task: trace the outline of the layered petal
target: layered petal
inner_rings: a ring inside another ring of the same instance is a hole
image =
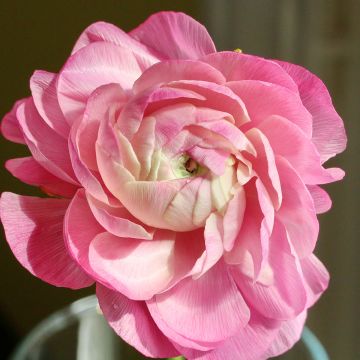
[[[63,234],[63,221],[65,212],[70,202],[64,199],[44,199],[13,194],[6,192],[2,194],[0,204],[0,212],[1,220],[4,226],[6,238],[12,251],[20,263],[30,272],[44,281],[56,286],[78,289],[91,285],[93,281],[78,265],[70,256],[65,246]]]
[[[25,144],[25,141],[23,133],[21,129],[17,115],[17,109],[28,99],[17,100],[11,110],[11,111],[6,114],[3,118],[1,122],[1,132],[4,137],[8,140],[16,143]]]
[[[183,13],[167,12],[160,12],[151,16],[142,24],[129,33],[132,37],[148,47],[155,50],[164,59],[197,59],[204,55],[212,53],[216,51],[215,46],[205,27],[189,16]]]

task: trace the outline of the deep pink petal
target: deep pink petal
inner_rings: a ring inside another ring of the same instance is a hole
[[[282,223],[285,227],[287,231],[292,244],[301,258],[307,256],[313,252],[317,240],[319,229],[319,225],[312,197],[300,177],[287,161],[283,158],[277,156],[276,162],[280,177],[281,187],[283,194],[283,199],[282,206],[275,215]]]
[[[38,113],[31,98],[18,108],[17,114],[28,146],[33,156],[38,163],[55,176],[65,181],[76,185],[78,184],[71,164],[68,147],[67,140],[58,134],[45,123]]]
[[[31,185],[38,186],[45,192],[49,194],[57,195],[70,198],[74,195],[78,188],[78,187],[74,185],[67,182],[63,181],[50,173],[44,168],[32,157],[27,157],[23,158],[19,158],[8,160],[5,165],[8,171],[14,176],[23,182]]]
[[[225,78],[220,72],[211,66],[203,62],[188,60],[167,60],[156,64],[147,69],[135,83],[134,88],[135,93],[138,93],[154,86],[166,84],[170,82],[182,80],[201,80],[221,84],[225,83]]]
[[[47,282],[55,286],[66,287],[77,289],[90,286],[93,282],[70,256],[65,246],[63,235],[63,221],[65,212],[70,202],[64,199],[45,199],[18,195],[4,192],[1,197],[0,208],[1,220],[4,226],[6,238],[12,251],[20,263],[29,271],[34,275]]]
[[[240,329],[246,325],[249,320],[250,312],[240,293],[237,289],[234,282],[228,273],[226,266],[222,263],[219,263],[197,280],[189,279],[184,280],[176,286],[163,294],[158,294],[148,302],[148,307],[153,318],[161,330],[169,336],[169,338],[185,347],[192,343],[196,349],[196,343],[201,350],[202,345],[209,346],[220,342],[234,334]]]
[[[67,61],[59,75],[57,87],[60,107],[70,125],[82,115],[88,98],[95,89],[102,85],[113,83],[119,83],[123,89],[128,90],[132,88],[134,82],[147,67],[151,65],[147,60],[136,55],[129,50],[115,45],[111,43],[101,42],[95,42],[85,47],[74,54]]]
[[[295,254],[292,253],[284,227],[280,223],[276,222],[269,243],[269,248],[268,265],[261,270],[265,273],[260,275],[259,280],[255,281],[243,273],[241,268],[232,267],[232,273],[237,284],[244,297],[249,305],[265,317],[281,320],[285,320],[298,315],[305,309],[307,300],[306,291],[303,284],[299,262]],[[266,282],[262,281],[261,276],[266,276]]]
[[[216,50],[215,46],[205,27],[189,16],[183,13],[167,12],[160,12],[151,16],[142,24],[129,33],[131,36],[148,47],[155,50],[165,59],[196,59],[207,54],[215,52]]]
[[[308,185],[307,188],[313,200],[315,209],[317,214],[319,214],[327,212],[331,208],[332,204],[331,198],[330,197],[326,191],[320,187],[315,185]]]
[[[96,292],[102,312],[112,328],[120,337],[147,357],[158,357],[163,358],[174,357],[180,355],[162,332],[158,328],[154,322],[146,306],[145,302],[135,301],[129,299],[120,293],[109,289],[97,283]]]
[[[264,82],[252,80],[243,80],[228,83],[229,88],[242,99],[248,111],[251,121],[247,126],[255,127],[268,117],[274,115],[278,115],[286,118],[298,126],[308,138],[311,138],[312,132],[312,116],[304,106],[298,94],[288,89],[281,86]]]
[[[232,51],[225,51],[208,55],[200,59],[222,72],[228,82],[232,81],[247,80],[257,80],[275,84],[285,87],[294,92],[298,91],[297,87],[294,81],[280,65],[273,61],[249,54],[239,53]]]
[[[278,356],[292,348],[295,343],[300,340],[307,314],[305,310],[304,312],[300,314],[294,319],[284,321],[280,327],[276,336],[272,342],[269,348],[263,356],[270,357]]]
[[[56,74],[44,71],[35,71],[30,80],[30,86],[34,103],[40,115],[49,127],[65,138],[67,138],[70,130],[69,125],[66,121],[60,108],[57,96],[57,81],[58,75]]]
[[[332,103],[331,98],[325,85],[320,79],[309,71],[300,66],[284,62],[277,61],[289,74],[297,84],[302,102],[311,114],[313,118],[313,132],[312,139],[320,154],[323,163],[330,158],[341,152],[345,149],[347,140],[343,122],[337,113]]]
[[[149,62],[153,63],[159,61],[158,56],[155,51],[150,49],[146,46],[137,41],[118,27],[112,24],[104,22],[96,22],[87,27],[80,36],[75,45],[72,51],[73,54],[82,48],[94,42],[108,42],[126,48],[139,55],[145,58],[148,58]]]
[[[17,100],[13,106],[11,110],[4,116],[1,122],[1,133],[7,140],[21,144],[25,144],[24,136],[22,131],[16,114],[18,109],[27,99]]]

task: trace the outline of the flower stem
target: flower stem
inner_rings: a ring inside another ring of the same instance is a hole
[[[177,356],[179,357],[170,358],[167,360],[187,360],[182,356]]]

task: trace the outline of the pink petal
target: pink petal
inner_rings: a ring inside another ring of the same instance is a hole
[[[144,302],[134,301],[129,299],[120,293],[109,289],[97,283],[96,291],[100,306],[103,313],[110,325],[120,337],[147,357],[156,357],[165,358],[178,356],[179,354],[163,333],[162,334],[154,322]]]
[[[285,227],[287,231],[292,244],[301,258],[307,256],[313,252],[317,240],[319,229],[319,224],[317,219],[313,200],[308,190],[298,175],[285,158],[277,157],[276,162],[279,173],[283,195],[283,200],[281,208],[277,212],[276,216],[282,223]]]
[[[232,273],[237,284],[248,304],[265,317],[281,320],[285,320],[298,315],[305,309],[307,300],[306,293],[299,268],[299,264],[296,256],[292,254],[288,241],[287,235],[283,226],[279,223],[275,222],[274,230],[269,242],[269,248],[268,267],[263,270],[269,273],[268,277],[271,279],[268,283],[255,282],[250,278],[243,274],[240,268],[233,267]]]
[[[334,108],[329,94],[323,82],[316,76],[309,71],[297,65],[277,61],[289,74],[297,84],[302,102],[311,114],[313,118],[313,134],[312,139],[320,154],[323,163],[330,158],[345,150],[347,140],[343,122]]]
[[[305,183],[314,185],[315,184],[326,183],[335,181],[331,174],[322,167],[320,160],[320,156],[315,146],[312,142],[297,126],[286,119],[279,116],[271,116],[262,122],[258,127],[258,128],[267,138],[275,154],[280,155],[286,158],[294,168]]]
[[[8,171],[14,176],[23,182],[32,185],[38,186],[47,193],[72,198],[78,188],[76,186],[61,180],[50,173],[45,169],[32,157],[26,157],[24,158],[19,158],[8,160],[5,165]]]
[[[293,347],[295,343],[299,341],[302,333],[307,314],[305,310],[304,312],[300,314],[294,319],[288,320],[283,322],[274,340],[272,341],[270,346],[265,355],[266,357],[270,357],[279,356]]]
[[[12,251],[20,263],[29,271],[34,275],[47,282],[55,286],[66,287],[77,289],[89,286],[94,282],[90,279],[70,256],[65,246],[63,235],[63,220],[66,209],[70,201],[62,199],[45,199],[23,196],[5,192],[1,195],[0,210],[1,220],[4,226],[6,238]]]
[[[183,13],[167,12],[160,12],[151,16],[142,24],[129,33],[132,37],[159,53],[165,59],[196,59],[210,53],[216,52],[214,44],[205,27],[189,16]]]
[[[3,118],[1,124],[1,133],[7,140],[21,144],[25,144],[24,136],[22,131],[16,114],[18,109],[22,104],[26,102],[27,99],[23,99],[17,101],[12,108],[11,111],[6,114]]]
[[[331,208],[332,204],[331,198],[330,197],[326,191],[320,187],[315,185],[308,185],[307,188],[313,200],[314,205],[316,213],[319,214],[327,212]]]
[[[273,61],[256,56],[232,51],[225,51],[223,52],[219,52],[205,56],[201,60],[209,64],[220,71],[225,77],[227,81],[252,80],[257,80],[282,86],[294,92],[298,91],[297,87],[294,81],[280,65]]]
[[[264,134],[260,130],[253,128],[246,133],[247,138],[250,140],[256,151],[256,156],[246,155],[246,158],[250,160],[254,170],[265,186],[272,200],[276,211],[281,205],[283,196],[278,172],[276,166],[274,153],[270,143]]]
[[[112,43],[119,46],[130,50],[136,54],[148,59],[149,62],[152,63],[159,61],[158,57],[155,52],[139,42],[132,38],[132,37],[116,26],[112,24],[104,22],[96,22],[87,27],[83,32],[77,41],[72,51],[72,54],[94,42],[105,42]]]
[[[94,237],[98,234],[104,232],[104,228],[97,222],[92,213],[86,199],[85,192],[83,189],[79,189],[72,200],[66,212],[64,220],[64,234],[66,245],[70,254],[74,259],[90,276],[94,277],[95,274],[89,264],[88,254],[89,252],[89,246]]]
[[[159,85],[168,84],[166,83],[182,80],[201,80],[221,84],[225,83],[225,78],[220,72],[209,65],[200,61],[184,60],[167,60],[156,64],[147,69],[135,83],[134,88],[135,93],[138,93],[152,87]]]
[[[67,140],[58,134],[45,123],[38,113],[32,99],[29,99],[18,108],[17,115],[29,148],[36,161],[53,175],[65,181],[76,185],[78,184],[71,164],[68,147]]]
[[[87,194],[87,200],[91,210],[97,221],[108,231],[112,234],[120,237],[133,238],[147,240],[151,240],[153,237],[153,229],[144,226],[135,218],[121,205],[116,207],[101,202],[92,197],[90,194]]]
[[[30,80],[30,86],[34,103],[40,115],[49,127],[65,138],[67,139],[70,129],[59,106],[57,95],[57,79],[59,75],[44,71],[35,71]]]
[[[102,85],[113,83],[119,83],[123,89],[128,90],[132,88],[134,82],[147,67],[151,65],[148,60],[136,55],[129,50],[115,45],[111,43],[101,42],[95,42],[85,47],[74,54],[67,61],[59,75],[57,88],[60,107],[69,123],[71,124],[82,115],[88,98],[95,89]]]
[[[329,283],[329,273],[325,267],[317,257],[313,253],[310,256],[301,260],[301,265],[307,292],[308,302],[309,307],[313,305],[327,288]]]
[[[97,235],[91,243],[89,251],[89,259],[90,265],[99,279],[110,283],[111,287],[125,295],[129,298],[135,300],[142,300],[149,299],[158,293],[165,290],[173,284],[181,280],[190,270],[199,254],[199,250],[195,247],[191,248],[191,244],[194,240],[190,235],[188,241],[182,234],[180,239],[176,240],[176,233],[166,230],[156,230],[152,241],[123,238],[117,237],[111,234],[105,232]]]
[[[251,121],[248,126],[256,127],[269,116],[276,115],[282,116],[297,125],[304,133],[309,138],[311,138],[312,130],[312,117],[302,103],[298,94],[288,89],[281,86],[264,82],[252,80],[244,80],[231,82],[227,84],[234,93],[242,99],[248,111]]]
[[[185,347],[192,343],[194,348],[210,348],[232,335],[248,323],[250,315],[250,311],[236,287],[234,282],[228,273],[226,267],[223,263],[219,263],[197,280],[185,279],[175,287],[162,294],[158,294],[148,302],[148,307],[153,318],[160,329],[172,340]]]
[[[279,330],[280,323],[277,321],[265,318],[259,315],[254,311],[249,322],[245,327],[241,329],[233,336],[226,340],[219,346],[213,350],[208,352],[202,353],[200,351],[194,352],[196,351],[189,352],[188,356],[192,355],[191,359],[198,360],[227,360],[231,359],[242,360],[263,360],[266,358],[264,354],[276,337]]]
[[[198,80],[183,80],[170,83],[169,86],[182,89],[193,91],[205,97],[206,101],[192,101],[196,106],[206,107],[228,113],[233,116],[238,127],[250,121],[247,110],[242,99],[234,93],[231,89],[226,86],[210,82]]]

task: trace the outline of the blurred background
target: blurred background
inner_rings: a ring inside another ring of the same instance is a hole
[[[330,288],[310,313],[308,324],[315,332],[328,350],[331,359],[360,359],[360,347],[358,339],[360,332],[360,273],[359,254],[360,250],[359,213],[359,181],[360,93],[358,85],[360,81],[360,0],[234,0],[162,1],[80,0],[68,2],[54,1],[0,0],[1,55],[0,60],[1,77],[0,86],[0,117],[8,111],[15,100],[29,95],[29,79],[35,68],[57,72],[67,57],[76,39],[83,29],[91,23],[100,20],[111,22],[126,30],[132,29],[153,12],[164,10],[184,11],[201,22],[207,27],[219,50],[241,48],[245,52],[294,62],[307,67],[323,79],[329,89],[336,107],[344,120],[349,138],[347,151],[327,164],[341,167],[348,173],[344,181],[326,187],[333,200],[333,209],[328,213],[320,216],[321,228],[317,253],[328,268],[332,276]],[[50,286],[33,277],[19,265],[11,253],[1,232],[0,254],[0,359],[5,359],[6,355],[21,338],[44,317],[74,300],[93,292],[93,288],[75,292]],[[10,191],[23,194],[38,195],[37,190],[22,184],[7,173],[3,166],[6,159],[26,155],[26,149],[0,138],[0,191]]]

